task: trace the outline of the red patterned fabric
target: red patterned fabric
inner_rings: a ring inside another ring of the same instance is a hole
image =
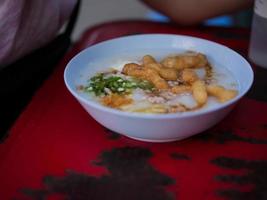
[[[125,21],[104,24],[89,29],[60,63],[56,71],[36,94],[29,105],[22,114],[13,127],[5,141],[0,144],[0,199],[96,199],[137,200],[206,199],[267,199],[267,103],[266,92],[263,86],[266,85],[266,71],[255,67],[256,78],[255,85],[249,93],[223,121],[211,129],[188,139],[176,142],[159,144],[140,142],[119,135],[103,127],[91,118],[65,88],[63,80],[63,71],[67,62],[77,53],[86,47],[101,41],[125,35],[144,33],[166,33],[191,35],[215,41],[227,45],[245,56],[247,53],[249,34],[247,29],[237,29],[194,27],[188,28],[167,24],[139,21]]]

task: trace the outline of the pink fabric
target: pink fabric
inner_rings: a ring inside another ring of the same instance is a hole
[[[69,16],[77,0],[6,0],[1,0],[0,3],[0,65],[5,65],[10,63],[52,40],[56,35],[63,24]]]

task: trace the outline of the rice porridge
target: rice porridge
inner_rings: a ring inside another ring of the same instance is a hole
[[[136,61],[126,60],[122,60],[114,64],[107,70],[101,70],[89,78],[85,84],[77,85],[77,89],[84,95],[105,106],[128,112],[151,113],[164,114],[173,113],[194,112],[200,109],[209,109],[224,103],[235,97],[238,93],[238,84],[230,72],[226,68],[219,65],[211,65],[205,54],[197,52],[188,51],[177,54],[168,55],[160,59],[156,59],[151,55],[145,55],[141,57]]]

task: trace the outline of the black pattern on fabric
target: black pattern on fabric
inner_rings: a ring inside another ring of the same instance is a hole
[[[200,134],[193,136],[192,138],[197,140],[206,141],[212,141],[219,144],[224,144],[228,142],[236,141],[249,143],[252,144],[267,144],[267,140],[263,139],[259,139],[252,137],[246,137],[236,134],[234,131],[230,130],[217,130],[211,129],[209,130],[204,132]]]
[[[113,131],[109,129],[105,128],[104,127],[104,131],[109,135],[107,135],[108,139],[112,140],[116,140],[121,138],[121,135],[120,134]]]
[[[235,158],[223,157],[219,157],[212,160],[211,163],[225,169],[229,169],[236,170],[240,172],[245,171],[244,175],[233,175],[229,174],[217,175],[215,178],[217,181],[226,183],[237,184],[237,188],[218,190],[217,194],[226,198],[230,200],[267,200],[267,161],[263,160],[253,160],[255,161],[248,160],[244,160]],[[243,186],[245,185],[253,185],[252,189],[249,191],[242,191],[238,189],[238,186]]]
[[[88,200],[86,199],[95,200],[115,199],[118,200],[146,200],[150,199],[157,200],[170,200],[175,199],[173,194],[166,191],[164,187],[174,184],[176,182],[169,177],[159,172],[152,167],[148,161],[153,156],[152,152],[145,148],[135,147],[124,147],[122,148],[115,148],[109,151],[105,151],[100,155],[99,160],[95,162],[95,165],[101,166],[107,169],[108,173],[99,177],[92,176],[72,171],[66,171],[66,176],[63,177],[49,176],[44,177],[43,182],[45,188],[39,190],[31,189],[23,189],[22,192],[26,195],[35,199],[43,200],[53,194],[62,195],[64,199],[73,200]]]

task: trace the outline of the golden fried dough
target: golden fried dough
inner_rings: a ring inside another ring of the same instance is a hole
[[[208,63],[206,56],[200,53],[184,53],[186,54],[181,54],[176,56],[168,57],[162,60],[162,62],[163,66],[177,69],[179,70],[187,68],[194,68],[205,67]]]
[[[174,57],[167,57],[162,60],[161,63],[164,67],[172,68],[179,69],[177,70],[183,69],[183,68],[179,62],[176,58],[176,56]]]
[[[145,55],[142,60],[145,67],[147,64],[153,63],[157,63],[157,61],[150,55]]]
[[[129,75],[133,73],[136,74],[140,71],[139,70],[143,69],[142,68],[141,66],[135,63],[127,63],[129,64],[125,64],[122,70],[122,73]]]
[[[178,79],[178,71],[176,69],[168,68],[162,68],[158,71],[160,75],[160,76],[166,80],[170,81],[174,81]]]
[[[204,81],[198,80],[196,81],[192,84],[192,91],[194,99],[195,99],[199,106],[200,106],[204,105],[207,101],[208,95],[206,89],[206,87]]]
[[[157,89],[168,89],[169,87],[168,83],[162,78],[159,76],[158,72],[150,68],[145,68],[144,71],[144,79],[145,79],[153,83]]]
[[[179,94],[183,93],[192,92],[191,86],[187,85],[179,85],[172,87],[170,90],[171,92],[175,94]]]
[[[146,80],[152,82],[157,89],[168,89],[168,84],[164,79],[160,77],[159,73],[154,69],[150,68],[143,68],[139,65],[134,63],[130,63],[125,65],[124,66],[122,72],[127,75],[133,76],[138,78]]]
[[[192,84],[194,82],[199,79],[196,73],[193,69],[185,68],[187,69],[184,69],[181,73],[181,80],[186,83],[188,84]]]
[[[145,68],[149,68],[153,69],[158,72],[161,71],[162,67],[159,63],[151,63],[144,65]]]
[[[168,68],[164,67],[159,63],[157,63],[155,59],[151,56],[149,55],[147,55],[143,57],[143,63],[144,67],[149,68],[151,68],[157,71],[162,78],[166,80],[173,80],[171,81],[177,80],[178,76],[178,71],[176,69],[172,68]]]
[[[170,68],[162,67],[161,64],[157,63],[150,63],[145,66],[146,68],[150,68],[156,70],[163,79],[167,80],[174,81],[178,79],[178,71],[176,69],[172,68]]]
[[[221,103],[225,102],[233,98],[237,95],[237,91],[236,90],[232,90],[226,89],[224,87],[217,85],[208,85],[207,87],[207,91],[209,95],[216,97]]]

